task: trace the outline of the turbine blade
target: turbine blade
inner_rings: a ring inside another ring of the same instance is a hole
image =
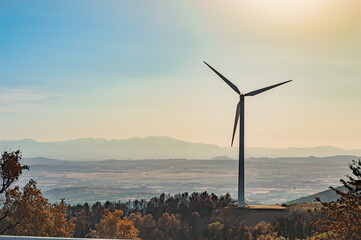
[[[221,74],[216,70],[204,61],[205,64],[210,68],[221,78],[235,91],[239,94],[240,94],[240,92],[238,88],[230,81]]]
[[[231,146],[233,146],[234,138],[237,126],[240,113],[240,102],[238,102],[236,112],[234,126],[232,138]]]
[[[245,94],[245,96],[254,96],[263,92],[279,86],[289,82],[293,80],[289,80],[287,81],[273,85],[263,88],[253,91],[250,92]]]

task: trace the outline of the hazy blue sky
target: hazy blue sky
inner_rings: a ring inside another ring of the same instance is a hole
[[[111,139],[153,135],[158,136],[170,136],[188,141],[210,143],[226,146],[230,144],[235,108],[239,97],[201,62],[205,60],[235,83],[243,93],[290,79],[295,79],[292,83],[246,100],[246,146],[278,147],[332,145],[348,149],[361,147],[361,0],[315,0],[195,1],[79,1],[0,1],[0,139],[31,138],[42,141],[61,140],[88,137]]]

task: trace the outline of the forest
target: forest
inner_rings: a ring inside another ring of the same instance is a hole
[[[315,228],[311,225],[311,221],[314,217],[310,216],[306,211],[304,214],[296,214],[290,218],[281,218],[272,223],[260,222],[254,226],[246,226],[246,224],[235,217],[219,213],[224,209],[235,206],[234,201],[229,195],[219,196],[205,192],[199,193],[195,192],[191,194],[185,193],[172,196],[163,194],[148,201],[140,200],[129,201],[125,203],[117,202],[107,202],[104,204],[96,203],[90,206],[86,203],[82,205],[69,206],[68,214],[70,218],[75,218],[74,237],[82,237],[93,236],[91,229],[97,229],[97,224],[102,221],[102,216],[106,211],[115,212],[120,210],[123,214],[123,219],[131,220],[138,231],[138,237],[142,239],[245,239],[249,240],[254,239],[303,239],[311,235]]]
[[[247,225],[235,214],[227,214],[230,210],[235,209],[235,200],[228,194],[218,196],[212,193],[202,192],[185,193],[172,195],[162,194],[149,200],[136,200],[124,202],[111,202],[88,204],[67,205],[63,198],[60,203],[51,204],[42,194],[34,180],[30,180],[24,187],[14,186],[22,173],[29,170],[28,165],[21,165],[21,151],[8,152],[4,151],[0,160],[2,207],[0,213],[0,234],[31,236],[116,238],[145,239],[242,239],[250,240],[295,239],[360,239],[361,233],[361,161],[354,161],[349,165],[352,175],[340,180],[349,191],[343,192],[333,189],[340,197],[336,202],[322,202],[321,199],[316,199],[316,203],[284,217],[280,217],[270,222],[261,221],[256,224]],[[295,206],[286,206],[290,208]]]

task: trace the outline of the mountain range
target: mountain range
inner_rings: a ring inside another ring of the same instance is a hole
[[[26,158],[39,157],[43,157],[67,160],[103,160],[108,159],[129,160],[152,159],[172,159],[176,158],[193,159],[208,159],[220,156],[227,156],[230,158],[237,159],[238,147],[221,147],[216,145],[199,143],[188,142],[168,137],[161,137],[149,136],[143,138],[115,139],[111,140],[90,138],[84,138],[72,140],[48,142],[39,142],[31,139],[13,140],[0,140],[0,148],[3,150],[15,150],[20,149]],[[330,146],[318,146],[320,147],[297,148],[266,148],[258,147],[246,149],[246,157],[306,157],[311,156],[322,157],[340,155],[350,155],[361,156],[361,149],[355,150],[346,150]]]

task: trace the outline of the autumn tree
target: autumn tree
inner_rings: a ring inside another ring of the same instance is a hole
[[[23,171],[24,170],[29,170],[29,167],[20,163],[22,157],[20,150],[12,151],[13,152],[5,151],[3,152],[0,159],[0,195],[2,202],[5,193],[19,178]],[[8,217],[9,212],[3,207],[0,211],[0,234],[2,234],[13,226],[9,220]]]
[[[316,234],[316,238],[321,239],[343,239],[347,240],[351,239],[356,240],[361,239],[361,160],[355,161],[354,159],[349,166],[354,176],[346,175],[347,179],[345,180],[341,179],[340,181],[347,190],[344,192],[336,188],[330,187],[339,197],[335,202],[322,202],[320,198],[315,199],[322,205],[321,209],[311,211],[311,214],[323,213],[327,216],[314,222],[314,225],[320,230],[322,234]]]
[[[104,214],[101,219],[99,224],[96,225],[96,229],[92,234],[94,237],[114,239],[122,238],[133,239],[137,238],[138,234],[138,230],[135,227],[132,221],[125,217],[122,219],[123,212],[120,210],[115,210],[114,212],[110,212],[109,209],[105,209]]]
[[[227,230],[227,239],[238,240],[250,240],[254,239],[252,237],[251,228],[245,225],[245,222],[243,221],[236,220],[233,226]]]
[[[51,236],[54,237],[72,237],[74,233],[75,225],[73,222],[73,219],[67,220],[68,214],[65,212],[67,212],[67,208],[64,202],[63,198],[60,203],[61,204],[53,204],[50,208],[51,217],[52,225],[52,232]]]
[[[166,212],[159,218],[157,225],[157,227],[154,232],[156,239],[175,239],[179,234],[180,229],[181,231],[181,224],[179,219],[173,214],[169,215],[169,214],[170,213]]]
[[[147,214],[143,216],[142,215],[141,213],[137,212],[138,213],[134,213],[130,214],[129,219],[130,220],[134,223],[135,227],[139,230],[139,237],[142,239],[154,239],[154,235],[153,233],[156,227],[156,222],[151,214]]]
[[[0,185],[1,183],[0,190],[0,194],[4,194],[5,193],[7,189],[9,189],[12,184],[18,180],[20,175],[22,174],[23,170],[29,170],[29,167],[26,165],[22,165],[20,162],[21,158],[22,158],[20,150],[10,152],[6,151],[5,150],[2,154],[0,161]]]
[[[279,238],[278,239],[277,234],[278,233],[274,232],[274,227],[269,223],[264,222],[266,221],[262,221],[257,224],[257,225],[253,227],[252,232],[254,239],[259,240],[279,240],[284,239],[283,237]]]
[[[36,236],[50,236],[49,234],[51,227],[50,212],[48,209],[48,205],[47,201],[41,194],[40,190],[36,188],[36,182],[30,179],[29,183],[24,186],[23,191],[17,186],[13,189],[8,190],[6,197],[6,202],[4,207],[9,213],[9,217],[12,221],[13,227],[9,233],[13,235]]]
[[[209,224],[206,230],[206,235],[207,239],[212,240],[223,240],[227,239],[227,235],[226,237],[227,231],[225,225],[217,221],[218,222],[214,222],[210,224]]]
[[[41,192],[37,187],[35,181],[31,179],[23,188],[22,192],[18,186],[12,189],[9,189],[6,194],[6,201],[4,207],[8,213],[8,216],[13,226],[12,228],[7,230],[7,234],[30,236],[43,236],[66,237],[72,237],[75,226],[72,219],[68,220],[66,212],[67,208],[62,200],[60,204],[50,204],[47,199],[43,197]]]

